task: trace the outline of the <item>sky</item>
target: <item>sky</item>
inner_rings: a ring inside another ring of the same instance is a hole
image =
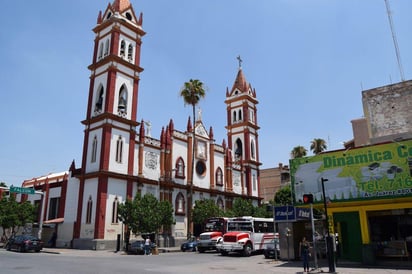
[[[258,99],[259,147],[261,168],[277,167],[280,162],[288,166],[292,148],[301,144],[309,150],[311,139],[322,138],[327,142],[328,150],[343,149],[342,143],[353,138],[351,120],[363,117],[362,91],[402,81],[384,0],[141,0],[130,0],[136,13],[143,13],[143,28],[147,33],[143,38],[141,57],[142,72],[140,81],[137,121],[146,120],[152,122],[152,137],[159,138],[161,130],[172,119],[177,130],[185,131],[191,108],[185,105],[179,95],[180,88],[190,79],[200,79],[207,88],[206,96],[200,103],[203,123],[208,130],[212,125],[216,143],[221,144],[226,137],[226,106],[224,102],[227,88],[232,88],[238,69],[237,56],[241,55],[243,74],[255,90]],[[112,0],[47,0],[37,1],[15,0],[2,3],[0,39],[0,120],[1,124],[0,147],[0,182],[20,186],[23,180],[69,169],[73,159],[78,168],[81,164],[84,128],[80,122],[85,119],[90,75],[88,68],[92,61],[94,34],[92,29],[96,26],[98,11],[104,11]],[[389,0],[405,80],[411,79],[412,67],[412,37],[410,32],[412,0]]]

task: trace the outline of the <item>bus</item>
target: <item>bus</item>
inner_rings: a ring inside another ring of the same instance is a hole
[[[217,250],[216,243],[221,240],[223,236],[227,231],[228,222],[228,218],[224,217],[214,217],[212,218],[208,218],[205,222],[204,229],[203,233],[200,234],[197,249],[201,254],[207,250]]]
[[[217,245],[217,248],[223,256],[227,255],[230,252],[236,252],[241,254],[246,257],[251,255],[254,252],[263,251],[268,243],[275,239],[274,226],[274,222],[273,218],[263,218],[247,216],[241,217],[229,218],[227,231]]]

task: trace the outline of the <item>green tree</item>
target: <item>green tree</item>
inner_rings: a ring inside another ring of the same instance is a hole
[[[275,193],[275,202],[276,204],[285,205],[289,205],[293,204],[291,193],[291,189],[290,185],[287,185]]]
[[[140,203],[141,199],[141,195],[142,194],[138,193],[133,200],[128,198],[123,204],[118,204],[118,215],[119,219],[125,226],[125,235],[126,251],[128,251],[128,248],[131,234],[138,234],[139,230],[139,217],[138,210]]]
[[[119,220],[123,222],[126,226],[125,236],[126,248],[127,251],[131,233],[135,235],[145,233],[154,233],[157,235],[162,226],[169,226],[174,223],[173,214],[173,208],[169,201],[165,201],[159,202],[152,194],[148,193],[142,197],[140,193],[138,193],[133,200],[127,199],[123,204],[119,204],[118,211]]]
[[[325,140],[320,138],[315,138],[311,141],[310,150],[316,155],[317,155],[321,153],[327,149],[327,145]]]
[[[203,200],[199,200],[195,202],[195,205],[193,209],[193,215],[192,219],[194,224],[199,224],[203,225],[204,221],[208,218],[215,217],[219,217],[223,216],[223,212],[216,204],[214,200],[210,199],[205,199]]]
[[[255,209],[254,211],[254,207],[251,201],[249,200],[244,199],[240,198],[235,198],[233,202],[233,205],[232,209],[234,216],[253,216]]]
[[[304,147],[299,145],[299,146],[294,147],[291,152],[291,157],[292,159],[297,158],[301,158],[306,156],[307,154],[307,149]]]
[[[194,164],[194,155],[195,133],[195,124],[196,120],[195,115],[195,106],[199,103],[200,99],[204,98],[206,93],[205,91],[204,84],[200,80],[194,79],[196,80],[190,79],[189,82],[185,82],[183,86],[180,91],[180,95],[183,99],[185,105],[192,105],[192,114],[193,122],[192,120],[193,125],[192,130],[192,154],[191,173],[190,180],[188,180],[189,188],[188,200],[187,204],[188,214],[187,231],[189,237],[191,233],[190,229],[192,221],[192,208],[191,210],[193,192]]]
[[[273,212],[272,211],[268,211],[267,206],[268,205],[260,205],[262,206],[254,207],[254,212],[252,216],[255,217],[269,218],[273,216]]]
[[[3,229],[3,237],[7,238],[6,230],[10,229],[13,234],[18,233],[19,229],[23,227],[29,223],[33,223],[35,215],[35,207],[28,201],[20,203],[16,201],[15,195],[11,195],[7,198],[4,193],[0,200],[0,225]]]

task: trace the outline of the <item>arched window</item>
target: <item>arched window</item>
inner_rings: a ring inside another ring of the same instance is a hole
[[[256,191],[257,187],[257,181],[256,176],[254,173],[252,177],[253,190]]]
[[[219,166],[216,171],[215,177],[216,185],[219,186],[223,186],[223,173],[221,168]]]
[[[101,42],[99,47],[98,60],[100,60],[103,56],[103,50],[104,46],[103,42]]]
[[[97,148],[98,141],[96,136],[95,135],[93,141],[92,146],[92,150],[91,161],[92,163],[96,162]]]
[[[255,121],[254,112],[251,108],[249,111],[249,119],[253,124]]]
[[[185,167],[184,160],[180,157],[179,157],[176,162],[175,169],[175,177],[180,178],[185,178]]]
[[[118,197],[116,196],[113,202],[112,209],[112,222],[113,224],[117,224],[118,222],[118,206],[119,202],[118,201]]]
[[[237,139],[235,143],[236,147],[235,148],[235,160],[238,161],[242,159],[243,151],[242,145],[242,141],[239,139]]]
[[[109,53],[109,40],[108,38],[105,42],[105,45],[104,56],[107,56]]]
[[[120,46],[120,55],[121,57],[125,57],[126,46],[126,42],[123,40],[122,39]]]
[[[239,121],[242,121],[242,110],[239,110],[238,113]]]
[[[92,198],[90,195],[87,203],[86,218],[86,223],[89,224],[91,223],[92,215],[92,209],[93,203]]]
[[[133,46],[130,44],[129,43],[128,50],[128,58],[129,62],[132,62],[133,60]]]
[[[95,112],[100,112],[102,111],[104,95],[104,90],[103,86],[100,86],[98,94],[98,97],[96,99],[95,108]]]
[[[124,84],[123,84],[120,89],[118,101],[118,113],[122,115],[127,113],[127,90]]]
[[[237,119],[236,116],[237,118],[236,111],[233,111],[233,122],[236,122]]]
[[[184,215],[185,213],[185,200],[183,195],[180,191],[176,197],[175,204],[175,214],[178,215]]]
[[[122,155],[123,145],[123,141],[121,136],[119,136],[119,137],[116,144],[116,162],[121,163],[122,163]]]
[[[253,139],[251,142],[251,155],[252,159],[255,159],[255,143]]]
[[[223,200],[219,197],[217,200],[217,206],[221,209],[223,210],[224,209],[224,205]]]

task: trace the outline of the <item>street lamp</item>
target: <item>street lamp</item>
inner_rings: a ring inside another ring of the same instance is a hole
[[[327,245],[327,254],[329,270],[329,273],[334,273],[335,271],[335,266],[334,253],[333,248],[334,250],[333,243],[333,239],[330,235],[329,228],[329,219],[327,209],[326,197],[325,192],[324,182],[328,181],[329,180],[322,177],[321,176],[321,180],[323,197],[324,208],[326,217],[327,233],[326,243]]]

